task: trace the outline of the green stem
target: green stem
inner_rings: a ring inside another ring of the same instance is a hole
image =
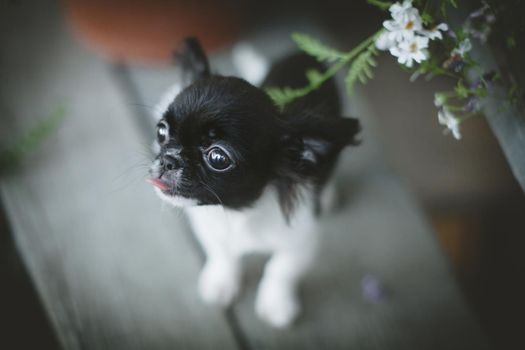
[[[329,68],[322,76],[323,78],[319,81],[322,83],[333,77],[336,73],[348,63],[352,60],[360,53],[374,43],[377,37],[385,30],[381,29],[375,33],[349,52],[345,54],[341,60],[336,64]]]
[[[336,75],[336,73],[355,58],[359,54],[373,45],[378,36],[385,30],[381,29],[374,34],[370,36],[349,52],[343,54],[337,62],[321,74],[315,82],[311,82],[307,85],[301,88],[291,89],[287,90],[292,94],[276,102],[279,108],[283,109],[288,104],[294,101],[295,99],[303,97],[307,95],[311,92],[317,89],[324,83]],[[270,95],[271,93],[272,87],[266,90]]]
[[[322,74],[320,78],[315,84],[311,84],[297,90],[297,97],[302,97],[317,89],[324,83],[333,77],[340,70],[360,53],[374,43],[377,38],[383,31],[383,28],[365,40],[353,49],[347,53],[345,53],[342,57],[337,63],[333,65]]]
[[[424,7],[423,8],[423,12],[426,12],[427,11],[430,4],[430,0],[427,0],[425,3]]]
[[[464,111],[463,107],[450,105],[448,105],[445,107],[451,111],[458,112],[462,112]]]
[[[367,0],[368,3],[381,9],[382,10],[387,10],[392,4],[392,2],[376,0]]]
[[[447,97],[457,97],[457,95],[455,91],[440,91],[435,93],[440,94]]]
[[[479,117],[483,115],[479,113],[467,113],[462,116],[463,117],[458,118],[458,124],[460,124],[464,122],[469,119],[476,117]]]
[[[436,66],[435,71],[442,75],[450,77],[455,79],[459,79],[463,76],[462,75],[453,73],[453,72],[447,70]]]

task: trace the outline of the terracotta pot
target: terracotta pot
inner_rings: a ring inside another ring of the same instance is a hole
[[[227,2],[207,0],[172,0],[152,0],[148,1],[126,0],[64,0],[66,16],[74,31],[82,42],[91,48],[115,60],[125,60],[155,62],[169,62],[173,50],[185,36],[197,36],[207,51],[211,51],[219,48],[234,40],[239,31],[239,14],[235,10],[232,2]]]

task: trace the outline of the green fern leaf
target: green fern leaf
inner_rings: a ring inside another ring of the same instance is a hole
[[[311,85],[316,86],[320,85],[323,80],[323,77],[322,73],[315,69],[311,69],[306,72],[306,76],[308,80]]]
[[[293,33],[292,38],[296,43],[301,50],[314,57],[321,62],[327,61],[328,62],[333,62],[338,60],[344,58],[345,54],[322,43],[317,39],[301,33]]]
[[[279,88],[274,87],[266,88],[266,92],[277,106],[280,108],[282,108],[297,98],[305,96],[310,90],[305,88],[299,89],[294,89],[289,87]]]
[[[33,152],[54,132],[59,128],[66,115],[65,109],[63,106],[59,106],[53,113],[40,121],[17,139],[13,145],[0,150],[0,173],[8,169],[13,167],[22,161]]]
[[[367,49],[357,56],[351,65],[346,76],[345,81],[348,95],[350,96],[353,95],[355,83],[359,81],[362,84],[366,84],[368,80],[372,79],[374,76],[373,72],[373,68],[377,66],[377,62],[374,58],[378,53],[376,48],[372,43]]]
[[[392,4],[393,3],[388,1],[374,0],[367,0],[368,3],[377,7],[382,10],[387,10]]]

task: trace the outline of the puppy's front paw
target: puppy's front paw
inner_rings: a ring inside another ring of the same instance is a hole
[[[239,293],[240,287],[240,275],[238,270],[235,266],[231,266],[225,263],[220,262],[208,261],[205,265],[200,275],[199,282],[199,292],[202,299],[206,303],[219,306],[225,308],[230,306]]]
[[[280,286],[273,284],[263,283],[260,287],[256,299],[255,306],[256,312],[260,318],[269,324],[274,327],[283,329],[288,327],[293,323],[300,313],[300,304],[294,290],[291,288]]]

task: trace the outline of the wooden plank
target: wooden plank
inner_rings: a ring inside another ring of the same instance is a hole
[[[353,108],[346,114],[359,116],[365,124],[362,147],[345,152],[340,167],[340,192],[346,200],[343,209],[323,219],[324,241],[319,263],[304,285],[305,314],[291,330],[278,331],[270,328],[257,318],[254,311],[254,298],[261,271],[261,259],[249,259],[245,294],[234,308],[234,315],[249,347],[253,349],[350,349],[485,349],[486,345],[483,335],[464,302],[432,233],[412,198],[385,166],[379,142],[374,133],[373,118],[361,96],[352,101]],[[172,69],[130,68],[131,81],[135,84],[138,98],[149,104],[178,78]],[[361,279],[368,274],[376,276],[385,283],[389,291],[387,300],[377,303],[367,301],[361,294]],[[281,54],[291,47],[285,43],[276,44],[295,28],[290,28],[271,38],[264,34],[250,40],[264,52],[266,45],[282,48]],[[218,61],[230,59],[226,53],[213,57]],[[307,31],[314,34],[316,28]]]
[[[1,193],[18,248],[36,285],[39,294],[64,347],[70,349],[233,349],[238,346],[222,312],[202,305],[197,296],[196,281],[201,262],[182,216],[167,215],[149,186],[144,183],[148,146],[130,118],[131,108],[125,104],[108,66],[99,59],[79,48],[68,34],[58,15],[58,5],[49,0],[35,3],[3,2],[0,13],[2,52],[0,97],[11,114],[7,123],[10,134],[34,125],[35,118],[44,116],[60,104],[65,105],[67,117],[60,129],[24,163],[22,168],[0,182]]]

